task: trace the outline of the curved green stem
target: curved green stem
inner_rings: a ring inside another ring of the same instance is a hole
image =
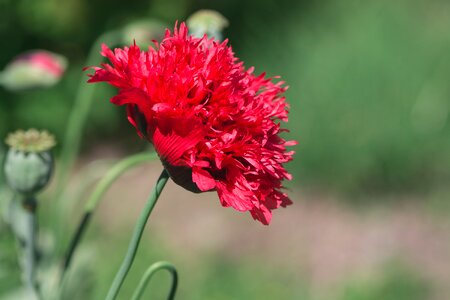
[[[127,252],[120,268],[111,286],[107,295],[106,300],[113,300],[117,298],[118,293],[133,262],[141,239],[145,226],[150,215],[159,197],[162,190],[169,179],[169,175],[165,169],[164,169],[161,174],[157,181],[156,185],[153,190],[139,218],[134,230]]]
[[[99,182],[90,196],[85,205],[83,216],[71,241],[68,249],[66,253],[61,276],[63,277],[71,262],[76,249],[89,223],[93,212],[105,193],[116,179],[120,177],[125,172],[131,168],[136,166],[144,162],[151,161],[156,157],[156,153],[139,153],[124,159],[115,164]]]
[[[105,175],[105,174],[118,162],[110,159],[102,159],[98,160],[95,160],[82,168],[78,173],[76,177],[80,178],[79,182],[69,197],[67,205],[65,202],[63,212],[71,212],[75,205],[79,205],[78,200],[88,197],[87,192],[89,192],[91,187],[95,186]]]
[[[100,181],[91,195],[88,199],[86,203],[84,208],[85,212],[90,212],[94,210],[98,204],[105,192],[107,191],[111,184],[127,170],[135,166],[145,162],[153,160],[158,157],[156,153],[139,153],[126,158],[122,160],[112,167],[104,177]]]
[[[176,291],[178,282],[178,276],[177,271],[174,265],[168,262],[161,261],[153,264],[147,269],[142,278],[132,297],[132,300],[139,300],[142,296],[148,283],[151,278],[156,272],[160,270],[165,269],[171,274],[172,278],[172,283],[169,295],[167,300],[173,300],[175,296]]]
[[[69,175],[77,154],[79,150],[81,138],[84,131],[84,126],[88,116],[92,101],[95,88],[96,87],[85,84],[87,80],[85,74],[83,74],[80,81],[73,108],[70,114],[62,148],[60,164],[60,171],[56,188],[56,199],[59,200],[62,195],[67,183]],[[111,31],[100,36],[94,43],[89,53],[86,63],[87,66],[96,65],[102,58],[99,53],[101,48],[101,43],[107,43],[111,45],[116,44],[120,41],[120,37],[119,33],[115,31]]]

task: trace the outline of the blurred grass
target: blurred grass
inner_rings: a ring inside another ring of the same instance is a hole
[[[17,261],[14,259],[16,251],[15,243],[14,238],[12,234],[0,219],[0,243],[1,247],[0,256],[0,299],[3,292],[11,291],[20,284],[20,269]]]
[[[327,283],[323,285],[315,278],[315,286],[310,283],[311,270],[285,265],[281,267],[273,263],[272,259],[258,254],[230,257],[225,253],[213,253],[209,256],[191,258],[183,252],[189,251],[189,245],[181,249],[167,246],[167,239],[158,235],[150,226],[145,234],[135,262],[118,298],[128,300],[141,276],[150,263],[159,260],[171,260],[177,267],[181,278],[177,299],[195,300],[200,299],[222,300],[229,299],[282,299],[323,300],[373,300],[377,299],[394,300],[419,300],[438,299],[433,297],[434,286],[430,279],[421,274],[418,266],[410,265],[397,257],[387,258],[371,268],[363,268],[349,273],[334,284]],[[74,261],[74,266],[79,266],[81,277],[70,277],[72,286],[62,299],[103,299],[126,250],[131,224],[122,227],[120,231],[108,229],[96,219]],[[19,273],[17,263],[14,258],[14,250],[12,236],[0,228],[0,242],[2,246],[0,254],[0,300],[6,294],[19,286]],[[165,299],[170,283],[168,273],[160,272],[151,280],[143,299]],[[290,251],[299,249],[285,249]]]
[[[212,299],[216,300],[229,299],[305,299],[307,291],[300,281],[300,273],[289,270],[282,270],[259,259],[233,261],[224,257],[203,257],[192,260],[183,259],[181,253],[175,253],[165,246],[164,239],[158,238],[153,231],[150,235],[146,235],[141,245],[135,262],[122,288],[118,299],[128,299],[135,289],[140,278],[151,263],[160,260],[171,260],[177,267],[181,281],[180,280],[177,298],[189,300],[202,299]],[[97,232],[94,236],[103,235],[102,243],[95,242],[98,253],[108,253],[107,258],[100,255],[97,261],[100,268],[95,268],[96,288],[90,299],[101,299],[106,294],[110,284],[125,252],[129,237],[122,232],[111,234]],[[151,281],[144,294],[143,299],[165,299],[168,293],[170,285],[170,278],[167,272],[163,271],[157,273]]]
[[[127,299],[134,289],[136,284],[150,262],[173,257],[182,278],[178,292],[178,298],[187,300],[204,299],[218,300],[233,299],[292,299],[315,300],[373,300],[377,299],[390,300],[420,300],[433,299],[432,283],[424,277],[412,266],[407,265],[399,258],[391,258],[375,268],[342,279],[341,283],[333,289],[316,294],[311,292],[305,270],[295,270],[287,268],[279,268],[260,258],[236,260],[231,260],[226,257],[204,257],[193,260],[184,260],[164,246],[164,239],[146,236],[144,240],[136,261],[118,299]],[[126,235],[120,236],[98,232],[93,237],[99,234],[107,236],[97,249],[98,253],[108,253],[108,263],[105,263],[106,258],[100,256],[97,262],[100,267],[95,269],[97,287],[89,299],[101,299],[107,290],[121,259],[121,253],[125,253],[125,244],[120,242],[127,239]],[[144,297],[155,299],[165,299],[170,283],[168,273],[162,272],[156,275],[149,285]],[[112,255],[111,248],[116,255]]]
[[[361,278],[349,279],[341,294],[337,299],[342,300],[377,300],[381,299],[386,300],[417,300],[432,299],[431,287],[431,283],[420,276],[414,271],[409,268],[398,261],[393,261],[385,265],[381,273],[366,277]]]
[[[431,281],[419,273],[415,266],[410,266],[397,257],[390,258],[373,269],[364,270],[341,280],[340,284],[326,290],[319,288],[320,293],[314,294],[308,283],[308,276],[306,270],[297,270],[290,268],[281,268],[256,255],[253,259],[245,258],[232,260],[224,256],[214,256],[197,258],[192,260],[183,259],[181,255],[166,247],[164,241],[153,233],[145,236],[132,269],[122,289],[118,299],[129,299],[141,276],[151,262],[168,259],[172,260],[178,268],[181,279],[177,295],[178,299],[194,300],[201,299],[221,300],[230,299],[291,299],[314,300],[422,300],[433,299],[433,285]],[[126,242],[129,237],[122,232],[103,232],[97,228],[90,236],[91,246],[95,245],[96,253],[95,266],[91,265],[94,280],[95,288],[89,291],[78,291],[80,297],[84,299],[102,299],[106,293],[117,269],[126,250]],[[170,285],[170,278],[167,272],[159,272],[151,281],[144,295],[144,299],[165,299]],[[102,236],[102,243],[98,242],[98,236]]]

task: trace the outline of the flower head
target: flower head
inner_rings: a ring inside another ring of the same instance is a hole
[[[293,151],[286,151],[286,147],[294,145],[294,141],[285,141],[279,134],[286,130],[281,128],[280,121],[288,121],[288,108],[283,95],[286,89],[282,82],[275,83],[263,74],[257,76],[253,74],[253,68],[247,69],[237,59],[226,41],[220,43],[206,36],[199,38],[188,35],[188,28],[183,24],[176,26],[172,34],[168,29],[161,44],[155,43],[155,48],[150,47],[147,51],[141,51],[136,45],[112,51],[104,45],[101,53],[111,62],[94,68],[95,72],[88,82],[107,82],[120,90],[111,100],[115,105],[127,105],[128,119],[142,137],[152,142],[169,174],[176,183],[193,192],[217,191],[222,205],[226,207],[230,206],[239,211],[249,211],[254,219],[269,225],[273,209],[286,206],[292,203],[282,189],[282,180],[292,178],[283,165],[292,159]]]

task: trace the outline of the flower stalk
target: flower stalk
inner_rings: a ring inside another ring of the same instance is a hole
[[[68,180],[69,174],[79,150],[84,127],[87,119],[92,102],[94,92],[95,88],[86,86],[84,77],[81,77],[78,89],[71,114],[70,114],[62,148],[61,155],[60,170],[57,182],[56,193],[56,199],[59,200],[63,193]],[[102,43],[117,44],[120,40],[121,37],[119,33],[115,31],[111,31],[103,34],[95,41],[89,53],[87,60],[87,65],[95,65],[101,57],[98,51]]]
[[[36,215],[37,207],[37,199],[33,196],[25,197],[15,192],[14,197],[11,201],[9,211],[9,216],[16,243],[17,254],[22,272],[22,282],[27,291],[27,293],[32,300],[39,299],[39,284],[36,278],[38,266],[38,242],[38,228]]]
[[[131,267],[135,257],[145,226],[152,211],[161,193],[169,178],[169,175],[165,169],[164,169],[161,174],[157,181],[155,186],[140,216],[134,229],[133,233],[127,252],[120,268],[118,272],[115,277],[106,297],[106,300],[114,300],[117,296],[122,285]]]
[[[38,297],[38,285],[36,281],[36,267],[37,263],[36,259],[37,249],[37,225],[36,216],[37,202],[35,198],[31,197],[24,200],[22,204],[24,215],[25,230],[23,238],[23,270],[24,282],[27,287],[31,293]]]
[[[99,182],[92,193],[87,202],[84,209],[84,213],[67,250],[63,266],[62,277],[63,277],[70,265],[74,254],[90,222],[92,215],[103,196],[116,179],[120,177],[126,171],[145,162],[153,160],[157,155],[153,153],[139,153],[123,159],[113,166]]]
[[[168,300],[173,300],[175,296],[176,291],[178,282],[178,276],[177,271],[174,265],[169,262],[161,261],[153,264],[147,269],[142,278],[131,299],[134,300],[140,300],[142,296],[149,281],[156,272],[160,270],[167,270],[170,274],[172,278],[172,282],[170,291],[168,296]]]
[[[56,144],[54,137],[46,131],[39,131],[35,129],[31,129],[26,131],[20,130],[10,134],[6,140],[6,144],[10,147],[6,156],[3,167],[6,182],[15,195],[10,206],[15,208],[10,211],[11,215],[10,218],[14,233],[19,244],[23,275],[23,281],[33,299],[39,299],[39,290],[36,278],[38,248],[37,243],[38,225],[36,219],[36,212],[38,204],[36,194],[42,190],[48,183],[52,173],[53,167],[53,157],[50,149]]]

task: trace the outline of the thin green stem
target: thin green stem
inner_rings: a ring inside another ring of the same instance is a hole
[[[81,138],[84,131],[84,126],[86,122],[92,102],[95,87],[90,85],[86,84],[86,76],[83,74],[80,81],[73,108],[69,116],[69,118],[61,154],[60,168],[56,189],[56,199],[59,200],[63,193],[66,186],[71,169],[74,163],[79,150]],[[106,43],[110,45],[114,45],[120,42],[120,37],[119,33],[115,31],[111,31],[100,36],[94,43],[91,49],[86,62],[86,66],[97,65],[102,58],[100,54],[101,44]]]
[[[75,189],[69,196],[68,204],[66,205],[64,210],[66,213],[71,211],[74,205],[78,205],[80,199],[85,199],[90,196],[92,192],[91,188],[96,186],[99,182],[105,175],[117,162],[117,160],[105,159],[98,159],[100,160],[95,160],[84,167],[78,172],[77,177],[79,180]]]
[[[94,93],[96,86],[86,84],[87,78],[84,72],[80,78],[77,92],[74,100],[73,107],[68,118],[67,126],[62,146],[60,161],[58,168],[58,173],[56,177],[56,185],[54,197],[56,203],[54,207],[55,210],[54,215],[58,216],[56,220],[55,232],[57,240],[61,240],[63,235],[64,221],[59,211],[61,207],[66,199],[63,199],[65,193],[67,193],[67,185],[70,173],[75,162],[79,150],[84,129],[92,103]],[[111,46],[120,42],[121,37],[118,31],[111,31],[103,34],[98,37],[91,48],[86,61],[86,66],[97,65],[102,59],[100,52],[102,43],[106,43]]]
[[[95,209],[105,192],[108,190],[112,183],[126,171],[131,168],[136,166],[144,162],[151,161],[158,157],[156,153],[140,153],[128,157],[122,160],[112,167],[104,177],[100,181],[91,195],[88,199],[86,203],[84,208],[85,212],[91,212]]]
[[[124,159],[115,164],[99,182],[85,204],[84,213],[67,250],[61,276],[63,277],[70,265],[74,254],[89,223],[92,215],[95,209],[103,196],[116,179],[120,177],[125,172],[131,168],[141,164],[141,163],[153,160],[157,155],[154,153],[139,153]]]
[[[55,222],[59,225],[55,229],[55,235],[61,238],[69,230],[67,222],[63,222],[70,216],[72,216],[74,208],[79,204],[80,199],[87,198],[91,191],[91,187],[95,185],[105,174],[110,169],[113,164],[112,160],[96,160],[83,167],[78,173],[77,178],[79,178],[79,183],[77,180],[77,186],[70,190],[65,190],[65,200],[58,203],[55,218]],[[55,247],[55,253],[59,254],[64,253],[65,243],[59,242]]]
[[[159,177],[155,186],[139,218],[134,230],[127,252],[120,268],[111,286],[107,295],[106,300],[114,300],[117,296],[126,276],[130,269],[134,260],[145,226],[150,215],[163,189],[169,178],[169,175],[165,169],[164,169]]]
[[[85,212],[73,236],[69,245],[69,247],[66,253],[61,274],[61,279],[62,281],[64,277],[66,272],[70,265],[74,254],[89,223],[91,218],[92,214],[91,212]]]
[[[32,294],[37,298],[39,298],[38,288],[36,280],[36,257],[37,249],[36,240],[37,231],[36,212],[37,204],[36,200],[32,197],[24,200],[22,204],[24,213],[25,230],[24,241],[23,262],[24,280],[25,284]]]
[[[178,283],[178,276],[177,271],[174,265],[168,262],[161,261],[153,264],[147,269],[142,278],[132,297],[132,300],[140,300],[150,280],[155,273],[160,270],[165,269],[171,274],[172,278],[172,282],[170,292],[168,296],[168,300],[172,300],[174,299]]]

